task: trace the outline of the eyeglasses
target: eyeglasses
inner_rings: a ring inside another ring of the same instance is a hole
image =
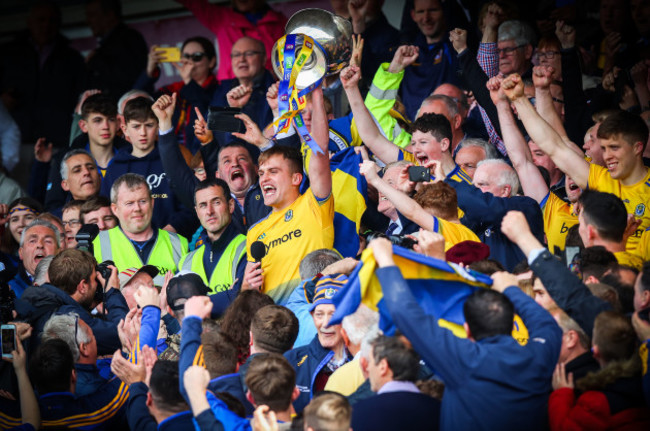
[[[507,56],[512,55],[512,53],[518,49],[519,49],[526,46],[526,44],[522,44],[515,47],[500,48],[496,50],[498,55],[504,54]]]
[[[231,53],[231,58],[233,59],[237,59],[241,57],[247,58],[252,57],[256,55],[261,54],[261,51],[256,51],[248,50],[250,51],[240,52],[235,52]]]
[[[537,60],[538,59],[540,59],[545,58],[549,60],[550,60],[554,59],[556,55],[560,54],[560,52],[558,51],[551,51],[541,52],[542,51],[536,53]]]
[[[72,220],[64,221],[62,223],[64,227],[65,227],[69,225],[72,228],[74,228],[81,225],[81,220],[77,219],[70,219]]]
[[[181,56],[185,59],[190,60],[193,62],[199,62],[207,55],[203,52],[196,52],[191,54],[185,53]]]

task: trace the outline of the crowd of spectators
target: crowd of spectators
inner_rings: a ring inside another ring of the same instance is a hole
[[[350,21],[355,36],[348,66],[310,92],[300,116],[309,133],[277,130],[282,94],[270,63],[273,44],[283,35],[287,18],[262,0],[234,0],[223,6],[203,0],[176,0],[214,34],[218,43],[188,33],[175,66],[180,81],[156,88],[166,54],[123,21],[120,0],[87,0],[86,20],[98,44],[84,59],[61,33],[62,15],[55,1],[39,0],[30,7],[27,31],[0,49],[0,129],[2,170],[0,174],[0,312],[3,360],[0,364],[0,429],[272,430],[649,430],[650,418],[650,1],[641,0],[565,0],[529,4],[508,0],[406,0],[400,29],[392,27],[382,10],[383,0],[331,0],[331,10]],[[446,268],[471,280],[492,280],[462,299],[463,330],[453,331],[423,303],[443,300],[440,292],[414,292],[398,247],[405,247],[419,264]],[[355,289],[363,271],[379,281],[381,307],[366,301],[332,326],[340,294]],[[11,178],[21,141],[34,146],[28,185]],[[240,132],[226,132],[213,121],[214,108],[233,108]]]

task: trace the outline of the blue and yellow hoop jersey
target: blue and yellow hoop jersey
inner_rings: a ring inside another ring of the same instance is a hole
[[[570,228],[578,223],[578,219],[573,210],[573,206],[564,201],[551,191],[540,205],[543,211],[544,229],[547,241],[547,248],[553,253],[564,250],[565,246],[566,237]]]
[[[627,210],[628,214],[632,214],[635,218],[642,220],[641,224],[629,238],[626,245],[626,250],[630,252],[635,253],[643,233],[650,225],[650,211],[647,207],[650,203],[650,169],[646,168],[646,174],[643,179],[634,185],[626,186],[621,184],[619,180],[613,179],[607,169],[598,165],[591,164],[589,173],[588,184],[588,188],[604,192],[611,193],[619,197],[624,203]]]
[[[269,295],[277,304],[283,305],[288,299],[294,288],[300,283],[299,266],[302,259],[309,253],[315,250],[323,248],[332,249],[334,241],[334,200],[331,196],[323,200],[317,199],[310,188],[288,207],[280,211],[275,211],[259,221],[249,229],[247,236],[247,256],[251,259],[250,247],[253,242],[260,241],[265,244],[266,254],[262,260],[262,266],[264,281],[262,292]]]

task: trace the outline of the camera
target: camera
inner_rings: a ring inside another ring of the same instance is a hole
[[[380,232],[375,231],[367,234],[365,236],[368,243],[377,238],[385,238],[389,240],[393,245],[395,245],[412,250],[417,241],[405,235],[387,235]]]
[[[80,250],[89,252],[89,253],[93,254],[93,247],[92,243],[93,241],[99,233],[99,227],[95,224],[84,224],[79,230],[75,236],[75,240],[78,242],[76,248]]]
[[[107,284],[112,272],[111,268],[108,266],[115,266],[114,262],[110,260],[107,260],[97,265],[96,271],[100,274]],[[95,294],[94,301],[98,303],[103,302],[104,296],[105,285],[103,286],[98,279],[97,288]]]

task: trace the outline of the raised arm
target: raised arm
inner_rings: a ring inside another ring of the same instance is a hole
[[[417,224],[422,228],[431,231],[433,230],[433,216],[425,211],[417,202],[402,192],[393,187],[377,175],[377,166],[374,162],[366,160],[360,165],[360,173],[365,176],[368,183],[374,187],[388,199],[402,215]]]
[[[328,146],[329,142],[329,126],[325,109],[323,97],[322,88],[318,87],[312,93],[312,124],[311,133],[312,137],[323,152],[319,154],[312,152],[309,162],[309,172],[310,186],[316,198],[321,199],[325,199],[330,196],[332,189],[332,175],[330,169]]]
[[[507,97],[501,88],[502,77],[494,77],[488,81],[487,86],[491,97],[497,109],[499,120],[501,127],[504,144],[507,150],[508,155],[519,177],[524,193],[538,202],[541,203],[548,194],[549,189],[538,168],[533,162],[531,153],[526,142],[517,125]]]
[[[361,139],[376,156],[385,163],[389,163],[398,160],[399,148],[382,135],[376,123],[374,122],[370,113],[365,105],[358,87],[358,83],[361,76],[359,67],[355,66],[351,66],[340,72],[340,78],[347,95],[350,105]]]
[[[502,84],[505,93],[513,103],[527,131],[533,140],[553,161],[563,172],[569,173],[579,187],[586,189],[589,175],[589,164],[579,155],[567,146],[560,136],[536,111],[524,94],[524,86],[521,77],[517,74],[512,74],[505,79]]]

